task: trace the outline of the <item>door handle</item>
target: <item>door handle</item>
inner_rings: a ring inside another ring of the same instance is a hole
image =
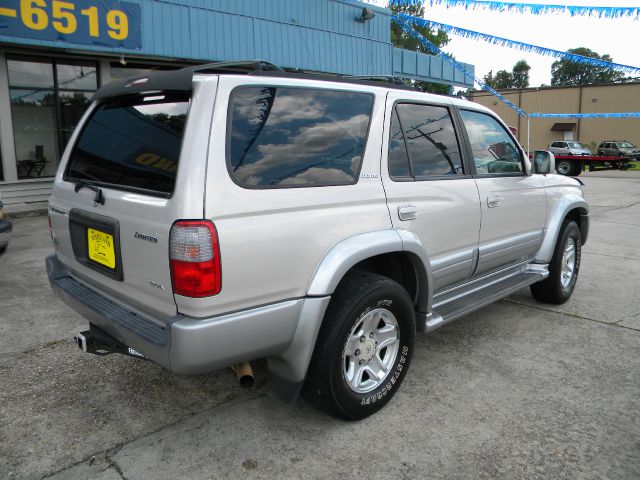
[[[500,206],[500,197],[496,196],[488,196],[487,199],[487,204],[488,208],[495,208]]]
[[[401,221],[405,221],[410,220],[417,218],[417,207],[414,205],[403,205],[398,207],[398,216]]]

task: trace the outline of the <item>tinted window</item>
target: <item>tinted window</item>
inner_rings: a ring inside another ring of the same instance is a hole
[[[406,147],[396,109],[393,110],[391,121],[388,157],[389,169],[389,173],[392,178],[402,178],[413,177],[410,169],[410,165]]]
[[[388,155],[389,173],[392,178],[418,178],[432,176],[463,174],[463,170],[460,152],[452,120],[446,107],[411,104],[397,104],[392,113]]]
[[[520,151],[518,147],[500,123],[490,115],[472,111],[460,110],[470,142],[477,174],[485,175],[522,173],[524,171]]]
[[[267,188],[356,184],[362,161],[373,103],[373,96],[365,93],[282,87],[242,87],[233,91],[230,101],[230,129],[228,141],[228,160],[231,174],[240,185],[250,188]]]
[[[463,174],[460,153],[452,120],[446,107],[411,104],[398,104],[396,108],[403,132],[411,163],[413,175],[417,178],[423,176]]]
[[[167,95],[157,95],[143,98],[139,97],[107,102],[97,108],[85,126],[71,156],[67,173],[69,178],[132,188],[137,188],[169,194],[173,191],[178,164],[184,127],[189,103],[185,96]]]

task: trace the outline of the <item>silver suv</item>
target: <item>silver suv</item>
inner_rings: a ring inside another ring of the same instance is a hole
[[[160,72],[112,83],[100,89],[72,137],[61,160],[49,206],[55,254],[45,260],[52,287],[62,299],[85,316],[90,324],[81,347],[95,353],[117,352],[144,357],[181,374],[198,373],[266,357],[270,374],[269,393],[290,402],[300,393],[313,405],[340,418],[359,419],[376,412],[390,400],[404,379],[413,356],[415,332],[430,332],[457,318],[529,285],[537,300],[560,304],[572,295],[580,266],[580,252],[589,231],[589,210],[577,180],[553,174],[553,155],[539,151],[534,158],[537,174],[504,123],[488,109],[460,99],[421,93],[391,84],[353,79],[293,74],[260,63],[244,72],[237,66],[214,64],[172,72]]]
[[[584,156],[587,155],[591,155],[592,153],[588,148],[578,142],[572,141],[553,141],[549,146],[548,150],[557,155],[575,156],[578,155]]]
[[[598,155],[622,157],[636,160],[640,158],[640,148],[627,141],[602,141],[598,148]]]

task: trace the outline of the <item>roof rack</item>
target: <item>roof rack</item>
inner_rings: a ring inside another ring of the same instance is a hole
[[[189,67],[187,68],[193,72],[204,73],[234,73],[259,75],[263,72],[267,71],[272,72],[284,72],[284,70],[278,66],[270,62],[262,60],[256,60],[252,61],[240,61],[218,62],[211,63]]]
[[[390,83],[394,85],[405,86],[411,87],[411,85],[404,82],[401,77],[393,76],[386,76],[380,75],[376,76],[362,75],[356,76],[345,76],[345,78],[356,80],[360,80],[376,82],[381,82]]]
[[[412,86],[405,83],[401,78],[393,76],[379,76],[371,75],[353,76],[337,74],[331,74],[293,69],[285,70],[272,63],[262,60],[253,60],[251,61],[240,61],[218,62],[192,66],[173,71],[156,71],[113,82],[102,87],[94,94],[94,100],[118,97],[133,94],[143,94],[160,91],[190,92],[192,88],[193,75],[198,73],[223,74],[239,74],[263,76],[298,78],[311,78],[319,80],[349,83],[366,84],[373,86],[379,86],[382,81],[392,88],[408,90],[415,90]]]

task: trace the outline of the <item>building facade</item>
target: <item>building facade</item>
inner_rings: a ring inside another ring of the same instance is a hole
[[[469,87],[474,81],[439,58],[394,48],[390,41],[391,14],[388,10],[351,0],[3,0],[0,7],[0,191],[6,204],[42,201],[48,198],[59,159],[73,130],[98,87],[110,81],[156,69],[174,69],[185,65],[215,61],[262,59],[285,68],[338,74],[395,76]],[[473,65],[463,65],[473,75]]]
[[[500,90],[500,93],[527,113],[609,113],[640,112],[640,82],[632,83],[592,85],[571,87],[548,87]],[[594,151],[601,142],[607,140],[625,140],[640,146],[640,118],[593,118],[575,119],[553,118],[530,118],[530,149],[546,149],[555,140],[574,140],[583,143]],[[493,110],[509,125],[517,128],[518,138],[522,145],[527,145],[527,117],[521,117],[512,109],[488,92],[480,91],[470,93],[469,99]]]

